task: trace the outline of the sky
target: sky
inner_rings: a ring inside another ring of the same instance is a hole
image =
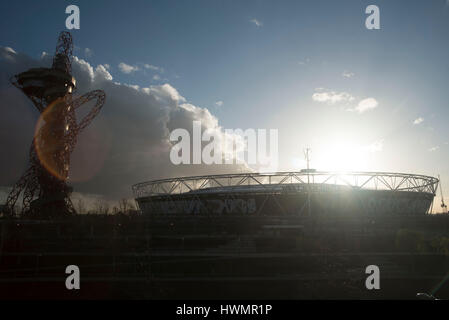
[[[80,85],[79,92],[103,88],[108,96],[104,110],[80,138],[72,160],[74,185],[82,192],[117,197],[130,192],[130,185],[144,180],[182,175],[242,171],[248,168],[240,166],[170,165],[167,136],[172,129],[192,126],[192,120],[201,120],[204,127],[220,131],[229,128],[277,129],[279,140],[279,171],[298,170],[305,167],[303,148],[311,147],[311,166],[319,170],[352,170],[402,172],[441,176],[445,193],[449,197],[449,104],[449,2],[445,0],[237,1],[112,1],[18,1],[0,2],[0,87],[2,120],[0,142],[8,147],[11,156],[2,164],[13,168],[0,174],[0,185],[10,186],[26,168],[27,154],[37,115],[29,102],[6,81],[11,75],[36,65],[49,65],[59,31],[65,30],[66,6],[72,3],[80,7],[80,30],[71,30],[75,43],[74,72]],[[376,4],[380,10],[380,30],[368,30],[365,26],[366,6]]]

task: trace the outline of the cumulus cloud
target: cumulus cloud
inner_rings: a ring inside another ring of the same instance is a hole
[[[3,47],[2,59],[4,59],[8,60],[12,62],[14,62],[15,58],[17,55],[16,51],[13,49],[9,47]]]
[[[16,51],[13,49],[9,47],[5,47],[5,49],[4,47],[5,51],[13,54],[16,54]]]
[[[361,100],[358,104],[354,109],[352,109],[348,110],[351,111],[355,111],[359,113],[363,113],[367,111],[371,110],[377,107],[378,107],[378,103],[376,99],[372,98],[368,98]]]
[[[84,55],[87,57],[91,57],[93,55],[93,51],[89,48],[85,48],[84,51]]]
[[[352,72],[346,71],[345,70],[342,74],[343,77],[346,78],[351,78],[356,75]]]
[[[322,88],[316,88],[315,90],[316,92],[312,95],[312,99],[316,102],[325,103],[331,105],[339,103],[345,103],[346,105],[353,102],[356,98],[350,94],[346,92],[339,92],[326,90]],[[378,107],[378,101],[374,98],[370,97],[359,101],[359,103],[354,107],[347,108],[346,111],[354,112],[363,113]]]
[[[220,100],[220,101],[215,102],[215,105],[219,107],[223,106],[224,102]]]
[[[140,69],[136,66],[129,65],[125,63],[121,62],[118,66],[121,72],[126,73],[124,74],[129,74],[131,73],[139,70]]]
[[[173,144],[169,138],[170,132],[177,128],[184,128],[191,133],[193,120],[201,121],[203,130],[213,130],[223,137],[225,134],[217,118],[206,109],[188,103],[184,97],[170,84],[143,87],[115,82],[106,65],[93,66],[84,60],[74,56],[72,64],[73,75],[77,80],[77,91],[74,95],[80,95],[92,90],[101,89],[106,92],[106,103],[98,116],[80,135],[71,159],[70,182],[77,192],[107,196],[116,199],[131,196],[131,186],[138,182],[153,179],[181,176],[248,171],[246,164],[219,165],[175,165],[170,162],[170,151]],[[51,55],[43,55],[41,59],[36,60],[5,47],[0,47],[0,106],[2,113],[0,120],[0,144],[4,150],[8,150],[8,157],[0,157],[0,167],[9,169],[0,171],[0,186],[12,186],[24,172],[28,164],[28,152],[34,132],[34,127],[39,114],[22,92],[9,83],[9,77],[33,67],[47,67],[51,65]],[[78,119],[92,107],[92,102],[79,109]]]
[[[425,120],[421,117],[418,118],[413,121],[414,126],[415,125],[417,125],[423,122]]]
[[[311,61],[309,60],[311,59],[307,58],[304,60],[298,61],[298,65],[301,65],[302,66],[307,64]]]
[[[160,67],[149,64],[144,64],[144,68],[147,69],[162,73],[164,72],[164,69]]]
[[[316,92],[312,95],[312,99],[317,102],[327,103],[329,104],[333,104],[341,102],[350,102],[354,100],[355,98],[351,95],[349,93],[343,92],[337,93],[339,92],[331,91],[321,91],[324,90],[320,88],[316,89],[321,92]]]
[[[253,23],[258,27],[264,26],[262,25],[264,24],[260,21],[254,18],[255,19],[251,19],[250,22]]]
[[[362,148],[365,151],[373,153],[375,152],[379,152],[383,150],[383,146],[384,140],[382,139],[380,140],[378,140],[371,144]]]

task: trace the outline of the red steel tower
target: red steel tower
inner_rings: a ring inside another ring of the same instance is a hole
[[[76,80],[72,77],[71,60],[73,48],[72,38],[70,32],[61,32],[57,45],[51,68],[32,68],[13,77],[10,82],[25,93],[41,114],[36,129],[32,144],[29,152],[30,166],[14,186],[7,199],[6,206],[11,215],[14,211],[14,206],[23,190],[23,198],[22,215],[29,217],[44,218],[65,216],[76,213],[69,196],[73,189],[67,185],[68,176],[70,165],[70,155],[75,147],[77,136],[93,119],[101,109],[105,101],[105,93],[101,90],[91,91],[75,99],[71,96],[76,88]],[[76,117],[76,109],[93,99],[97,99],[95,104],[88,114],[78,123]]]

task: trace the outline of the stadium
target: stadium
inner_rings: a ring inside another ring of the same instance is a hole
[[[135,198],[143,214],[148,215],[170,214],[179,215],[250,215],[273,216],[302,216],[322,214],[339,215],[387,215],[391,216],[424,215],[431,211],[439,180],[430,176],[412,174],[377,172],[321,172],[312,169],[296,172],[264,173],[246,173],[185,177],[157,180],[139,183],[132,187]]]

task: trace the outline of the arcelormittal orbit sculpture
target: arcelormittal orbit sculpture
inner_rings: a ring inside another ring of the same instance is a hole
[[[78,134],[88,125],[99,112],[105,101],[105,93],[101,90],[91,91],[75,99],[71,97],[76,87],[76,81],[72,76],[71,61],[73,46],[71,34],[67,32],[61,32],[57,45],[51,68],[32,68],[13,77],[11,82],[28,96],[41,114],[36,129],[32,144],[29,152],[30,164],[28,169],[14,186],[7,199],[6,207],[11,215],[19,196],[23,192],[23,200],[22,215],[29,217],[43,218],[67,216],[76,213],[69,196],[72,190],[67,184],[70,162],[70,156],[75,146]],[[96,103],[87,115],[78,123],[76,117],[76,110],[84,104],[96,98]]]

